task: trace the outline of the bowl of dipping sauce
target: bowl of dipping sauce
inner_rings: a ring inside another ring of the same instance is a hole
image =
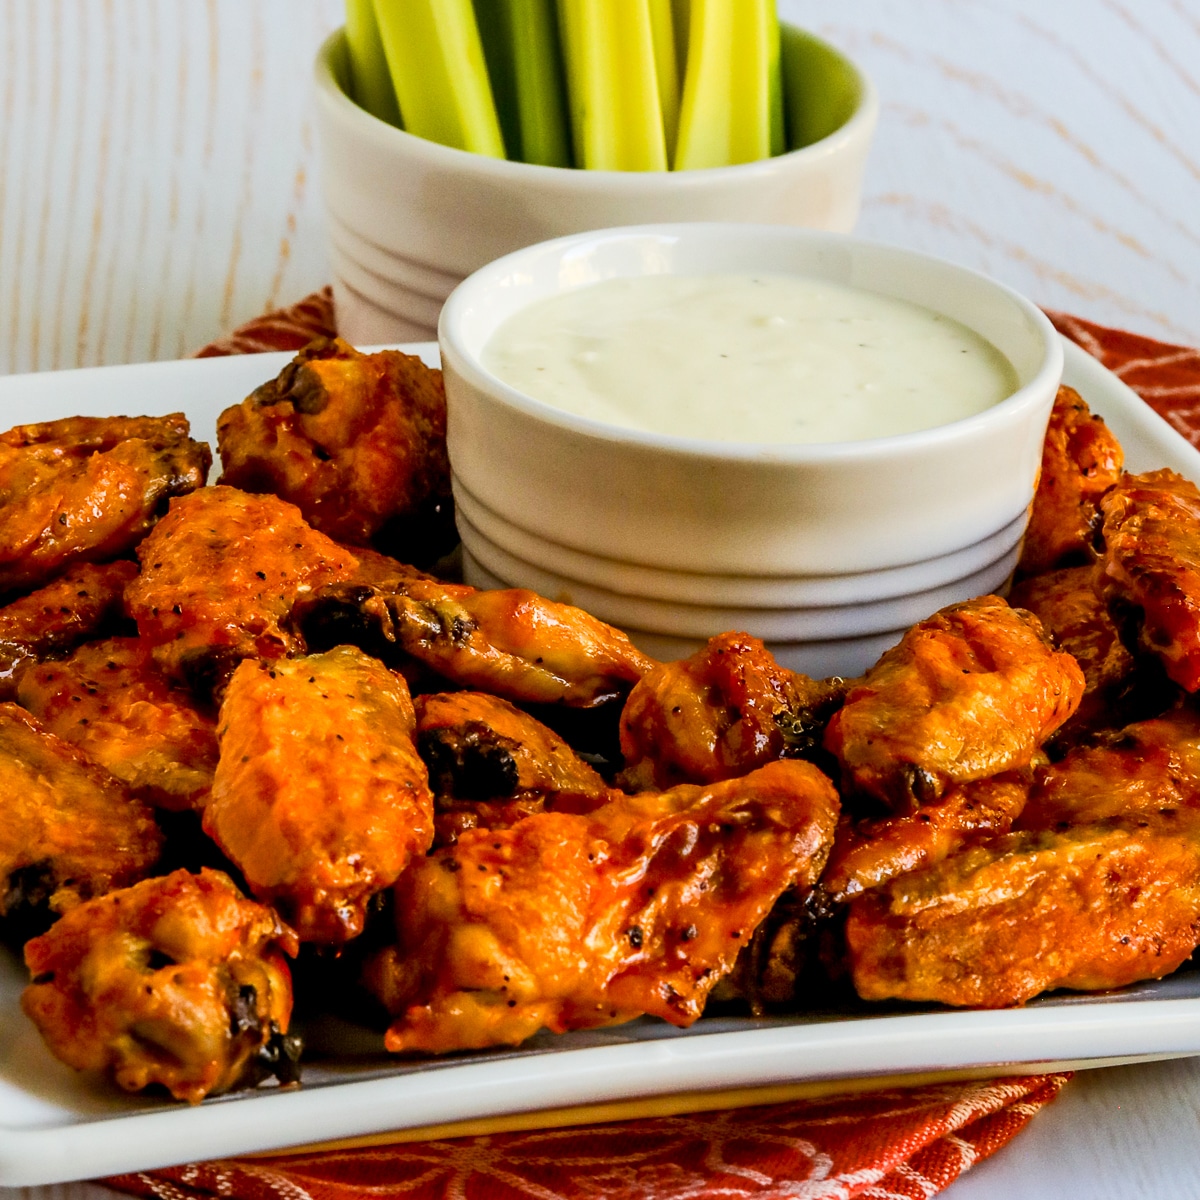
[[[1062,347],[1047,318],[1030,301],[983,275],[926,255],[836,234],[760,225],[682,224],[599,230],[533,246],[483,267],[455,290],[442,313],[439,335],[449,408],[448,441],[468,580],[528,587],[581,605],[624,628],[651,653],[683,653],[712,633],[735,627],[763,638],[794,665],[854,671],[910,624],[949,602],[1004,587],[1015,563],[1040,463],[1042,439],[1062,372]]]

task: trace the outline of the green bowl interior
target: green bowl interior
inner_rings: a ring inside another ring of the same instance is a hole
[[[858,72],[852,63],[826,42],[791,25],[781,22],[781,65],[788,150],[795,150],[825,139],[847,123],[862,101],[862,83]]]

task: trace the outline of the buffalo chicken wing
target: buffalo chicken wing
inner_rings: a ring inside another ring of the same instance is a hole
[[[903,874],[944,860],[966,843],[1008,831],[1025,806],[1031,782],[1025,773],[1011,772],[988,779],[952,786],[936,801],[922,806],[914,813],[857,819],[843,815],[830,857],[819,886],[820,903],[840,903]]]
[[[52,1053],[76,1070],[106,1070],[123,1089],[137,1092],[153,1084],[165,1087],[175,1098],[195,1103],[210,1094],[255,1084],[273,1074],[286,1084],[297,1080],[298,1043],[287,1035],[292,1003],[290,976],[284,954],[295,954],[295,939],[271,910],[242,897],[226,875],[206,870],[196,876],[181,870],[77,906],[44,935],[28,943],[24,955],[33,980],[22,996],[22,1008],[38,1027]]]
[[[635,685],[622,710],[620,737],[625,766],[621,782],[628,789],[669,787],[681,782],[706,783],[736,777],[782,757],[800,756],[819,744],[824,724],[845,696],[846,687],[842,680],[816,681],[781,667],[759,639],[743,633],[725,633],[715,637],[688,659],[655,666]]]
[[[0,700],[13,698],[18,676],[23,669],[49,655],[63,652],[120,622],[125,587],[139,573],[135,562],[123,560],[102,565],[84,563],[70,568],[60,577],[0,609]]]
[[[423,694],[415,699],[418,750],[429,769],[435,804],[436,845],[451,844],[463,830],[475,827],[498,828],[548,807],[571,812],[588,812],[610,799],[610,789],[597,771],[575,753],[564,740],[540,722],[508,702],[484,693],[468,692]]]
[[[1163,695],[1163,703],[1169,703],[1172,687],[1156,672],[1148,671],[1122,642],[1118,631],[1095,587],[1096,574],[1093,567],[1070,567],[1029,578],[1014,587],[1009,598],[1011,605],[1029,610],[1040,620],[1058,648],[1070,654],[1082,669],[1086,687],[1077,712],[1059,729],[1056,740],[1069,741],[1093,729],[1121,723],[1120,714],[1132,710],[1140,703],[1153,702],[1153,694]]]
[[[1176,815],[1139,816],[1071,826],[1063,830],[1012,832],[971,847],[931,867],[902,876],[851,901],[845,928],[853,984],[865,1000],[900,999],[992,1008],[1020,1004],[1050,989],[1103,990],[1168,975],[1187,959],[1200,940],[1200,822]]]
[[[1017,828],[1054,830],[1113,817],[1147,813],[1165,815],[1185,808],[1200,811],[1200,713],[1190,706],[1181,706],[1158,718],[1151,719],[1097,735],[1091,742],[1075,746],[1060,760],[1039,770],[1027,806],[1018,819]]]
[[[437,1052],[521,1043],[542,1028],[558,1032],[615,1023],[648,1013],[685,1027],[701,1014],[707,996],[782,893],[814,882],[830,846],[839,808],[833,785],[810,763],[775,762],[741,779],[617,798],[586,816],[552,812],[534,814],[504,830],[466,830],[455,844],[413,864],[398,883],[396,902],[399,944],[367,963],[367,983],[396,1019],[385,1038],[389,1050]]]
[[[217,428],[219,453],[223,464],[222,482],[253,492],[270,492],[296,505],[312,526],[340,542],[356,546],[373,546],[411,561],[432,561],[451,548],[455,540],[445,437],[446,407],[440,371],[426,367],[419,358],[392,350],[362,355],[340,339],[322,339],[305,348],[278,376],[219,417]]]
[[[139,549],[143,572],[127,590],[127,603],[142,636],[155,647],[155,659],[168,675],[205,692],[222,683],[240,660],[247,658],[276,658],[303,650],[303,643],[287,626],[286,619],[295,601],[327,583],[352,577],[358,565],[355,556],[309,526],[294,506],[271,496],[256,496],[228,487],[209,487],[177,501]]]
[[[1200,488],[1173,472],[1165,469],[1141,475],[1127,475],[1105,495],[1101,503],[1103,518],[1103,551],[1099,565],[1098,587],[1127,643],[1160,660],[1169,678],[1190,692],[1200,689]]]
[[[992,595],[948,607],[909,630],[851,691],[828,725],[824,744],[841,763],[843,785],[877,799],[899,812],[936,800],[950,786],[1029,766],[1044,741],[1075,712],[1084,690],[1084,677],[1072,656],[1053,649],[1036,617]]]
[[[203,487],[212,462],[208,445],[190,439],[187,419],[177,414],[160,418],[77,418],[16,427],[0,435],[0,594],[38,587],[78,562],[102,562],[127,555],[153,526],[169,499]]]
[[[489,692],[517,703],[563,704],[591,708],[621,697],[654,665],[623,633],[571,605],[550,601],[524,589],[481,590],[429,579],[414,579],[383,586],[349,583],[324,587],[296,607],[292,621],[315,645],[322,630],[344,637],[355,630],[355,641],[402,671],[412,664],[460,686]]]
[[[1122,448],[1100,417],[1091,413],[1085,401],[1072,388],[1061,386],[1054,403],[1044,443],[1041,470],[1022,549],[1019,571],[1030,576],[1058,567],[1088,561],[1090,548],[1099,523],[1098,505],[1101,495],[1119,479],[1123,462]]]
[[[404,680],[352,647],[341,647],[324,654],[267,663],[244,661],[231,678],[220,713],[220,757],[210,799],[203,813],[204,828],[242,872],[253,894],[278,908],[303,941],[339,944],[362,932],[370,897],[393,884],[414,855],[422,855],[432,840],[432,804],[426,770],[414,747],[414,712]]]
[[[128,793],[124,786],[75,747],[48,733],[30,714],[12,703],[0,704],[0,794],[3,798],[3,816],[0,820],[0,919],[19,939],[85,900],[133,883],[149,874],[158,858],[163,840],[150,810]]]
[[[132,793],[158,807],[175,810],[203,807],[217,764],[216,720],[198,708],[188,692],[168,683],[154,664],[149,646],[139,638],[117,638],[84,644],[65,659],[25,670],[18,688],[18,700],[53,733],[79,747],[127,785]]]

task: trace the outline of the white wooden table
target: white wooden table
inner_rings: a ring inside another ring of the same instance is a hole
[[[327,281],[309,94],[310,63],[319,40],[340,21],[338,0],[0,0],[0,373],[177,357],[272,306],[296,299]],[[869,171],[860,233],[954,258],[1005,280],[1041,304],[1173,341],[1200,345],[1200,0],[862,0],[834,6],[823,0],[779,0],[782,14],[829,37],[863,63],[881,89],[883,114]],[[950,1200],[1102,1200],[1153,1195],[1158,1200],[1192,1200],[1200,1194],[1199,1060],[1111,1069],[1082,1075],[1015,1142],[948,1189]],[[36,1188],[37,1200],[77,1200],[99,1188]],[[34,1191],[0,1189],[0,1200],[33,1199]]]

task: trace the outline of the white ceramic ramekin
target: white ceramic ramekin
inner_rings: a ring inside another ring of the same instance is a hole
[[[788,663],[803,669],[841,657],[838,670],[855,672],[904,627],[955,600],[1003,587],[1013,567],[1039,468],[1042,440],[1062,371],[1062,345],[1044,314],[1019,294],[977,273],[921,254],[840,235],[775,226],[685,224],[594,231],[527,248],[482,268],[456,289],[442,311],[439,338],[449,406],[448,442],[470,582],[527,586],[572,601],[625,628],[651,653],[688,645],[725,628],[740,628],[786,650]],[[512,389],[481,366],[480,353],[507,316],[552,294],[613,277],[657,273],[699,274],[754,270],[815,276],[914,302],[955,318],[994,344],[1011,361],[1020,385],[1016,393],[980,414],[931,430],[868,441],[822,444],[723,444],[621,429],[562,412]]]
[[[801,147],[774,158],[731,167],[679,172],[613,172],[544,167],[471,154],[413,136],[372,117],[347,97],[344,35],[339,29],[322,45],[316,63],[317,128],[339,331],[356,344],[432,339],[442,303],[460,280],[487,262],[522,247],[576,231],[646,222],[749,221],[849,231],[858,216],[864,167],[879,109],[871,81],[837,50],[810,35],[784,27],[784,59]]]

